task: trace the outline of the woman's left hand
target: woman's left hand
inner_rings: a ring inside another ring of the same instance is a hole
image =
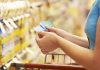
[[[58,37],[55,33],[51,32],[47,32],[43,31],[44,32],[38,32],[36,36],[36,40],[39,47],[44,54],[48,53],[52,51],[53,51],[58,48],[57,37]]]

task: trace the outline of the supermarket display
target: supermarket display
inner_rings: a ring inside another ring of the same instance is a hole
[[[84,21],[86,18],[88,12],[93,2],[93,0],[55,0],[0,0],[0,67],[3,68],[1,67],[6,68],[3,70],[5,70],[10,67],[11,63],[40,63],[44,64],[45,62],[45,58],[47,55],[48,61],[47,59],[47,63],[52,64],[50,63],[57,64],[69,64],[75,61],[70,58],[70,57],[66,55],[66,58],[64,52],[62,52],[59,48],[51,53],[46,55],[41,53],[40,49],[39,49],[37,44],[35,40],[35,35],[34,31],[40,32],[38,31],[43,31],[46,29],[46,25],[48,27],[55,27],[63,29],[73,34],[75,34],[79,36],[84,36],[83,30],[84,28]],[[57,56],[60,54],[61,54],[61,56]],[[67,60],[63,62],[63,60]],[[59,63],[58,61],[59,59]]]

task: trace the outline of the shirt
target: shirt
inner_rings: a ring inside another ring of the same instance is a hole
[[[94,48],[96,36],[96,29],[97,25],[96,27],[98,19],[100,15],[100,0],[95,0],[95,1],[91,9],[87,18],[86,23],[85,31],[89,40],[89,48],[92,49]]]

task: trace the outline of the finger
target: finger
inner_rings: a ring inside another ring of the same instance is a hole
[[[56,28],[52,27],[46,27],[47,30],[52,32],[56,32]]]
[[[39,37],[40,36],[43,36],[47,34],[47,32],[43,31],[42,32],[38,32]]]

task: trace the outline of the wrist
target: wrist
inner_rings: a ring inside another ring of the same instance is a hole
[[[69,33],[63,30],[60,30],[56,31],[56,34],[65,39],[67,39],[69,35]]]
[[[60,47],[61,49],[61,43],[63,38],[59,36],[57,36],[56,39],[56,43],[59,49]]]

